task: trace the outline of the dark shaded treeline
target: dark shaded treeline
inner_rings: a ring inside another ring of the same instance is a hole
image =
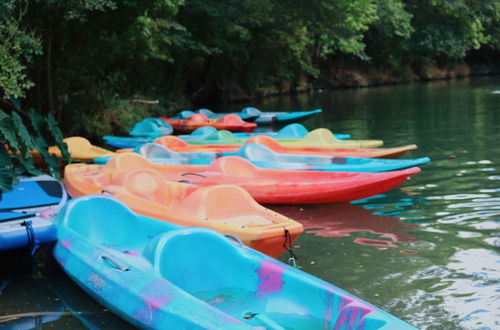
[[[498,63],[500,50],[500,2],[496,0],[336,0],[332,1],[272,0],[146,0],[4,0],[0,5],[0,96],[3,108],[8,108],[11,98],[20,98],[24,108],[33,107],[44,113],[53,113],[68,134],[78,133],[95,136],[112,131],[119,132],[147,113],[154,114],[165,110],[238,99],[248,99],[274,92],[343,86],[351,86],[466,75],[476,71],[474,66]],[[143,105],[140,99],[159,99],[161,106]],[[478,72],[488,73],[488,68]]]

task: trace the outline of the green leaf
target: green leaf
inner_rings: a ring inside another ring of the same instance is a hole
[[[5,167],[0,167],[0,190],[3,192],[12,190],[12,186],[17,182],[17,178],[13,170]]]
[[[19,148],[19,146],[18,141],[16,136],[16,132],[14,128],[14,124],[12,118],[6,114],[6,113],[1,110],[0,111],[0,132],[6,140],[8,145],[14,149],[20,149]]]
[[[31,175],[39,175],[43,174],[43,172],[37,169],[34,164],[33,159],[31,156],[24,155],[20,155],[17,159],[22,166],[25,172],[26,172]]]
[[[19,138],[19,140],[22,151],[35,149],[34,148],[33,141],[31,136],[28,130],[24,124],[20,116],[16,113],[12,113],[12,117],[15,129],[17,131],[17,135]]]
[[[48,127],[53,137],[54,137],[56,146],[61,150],[62,156],[62,161],[68,165],[71,161],[71,156],[68,150],[67,144],[63,141],[63,136],[61,131],[58,126],[56,121],[53,115],[50,113],[47,117],[47,121]]]
[[[33,109],[30,109],[29,114],[30,119],[33,127],[35,129],[36,135],[38,138],[42,138],[44,140],[44,144],[48,146],[51,141],[51,135],[47,128],[47,125],[45,119],[37,112]]]
[[[46,165],[50,175],[56,178],[60,178],[60,164],[58,158],[52,154],[51,155],[48,151],[48,146],[45,141],[45,140],[40,137],[39,137],[35,139],[35,146]]]

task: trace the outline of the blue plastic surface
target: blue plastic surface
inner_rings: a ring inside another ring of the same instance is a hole
[[[303,170],[322,171],[357,172],[380,172],[397,170],[425,164],[431,160],[427,157],[413,159],[380,159],[345,157],[314,156],[286,154],[277,153],[265,146],[260,144],[252,144],[244,145],[235,152],[224,152],[220,153],[210,152],[175,152],[160,144],[149,143],[136,148],[135,152],[139,153],[155,163],[166,164],[177,164],[208,165],[216,159],[225,156],[238,156],[248,160],[257,167],[273,169]]]
[[[411,325],[352,295],[318,278],[284,264],[231,240],[212,230],[194,227],[184,228],[133,213],[123,204],[107,196],[85,196],[71,201],[58,216],[58,242],[54,251],[55,258],[67,273],[87,292],[109,309],[134,325],[142,328],[171,329],[203,328],[208,329],[285,329],[415,329]]]

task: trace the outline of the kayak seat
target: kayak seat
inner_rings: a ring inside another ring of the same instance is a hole
[[[142,155],[148,159],[155,159],[184,160],[189,159],[182,153],[175,152],[164,146],[160,144],[154,143],[147,143],[142,145],[138,148],[137,153]]]
[[[164,177],[161,172],[153,169],[138,169],[126,173],[116,178],[113,182],[114,185],[118,185],[125,188],[129,193],[147,200],[156,202],[166,206],[170,205],[180,198],[182,198],[185,194],[184,190],[187,188],[186,184],[168,181]]]
[[[245,189],[235,185],[216,185],[198,189],[182,200],[179,209],[184,209],[190,213],[196,212],[198,218],[210,221],[227,221],[232,224],[246,226],[268,225],[274,223],[262,215],[262,208],[251,196]]]
[[[216,123],[220,124],[235,125],[240,125],[245,123],[241,118],[241,117],[235,114],[226,114],[228,115],[224,115],[217,120]]]
[[[235,138],[231,132],[226,130],[219,130],[205,138],[206,141],[215,141],[219,142],[223,140],[224,144],[236,144],[235,139]]]
[[[225,156],[217,159],[211,164],[207,170],[207,172],[218,172],[223,175],[235,177],[246,178],[251,178],[258,177],[257,168],[247,160],[243,158],[236,156]]]
[[[111,172],[118,173],[122,173],[133,169],[144,168],[153,168],[156,166],[143,156],[136,153],[121,153],[110,159],[106,166]]]
[[[306,142],[325,144],[335,143],[341,141],[334,137],[334,136],[331,132],[331,131],[325,128],[319,128],[313,130],[307,134],[303,137],[303,141]]]
[[[244,114],[255,117],[258,117],[262,115],[262,112],[258,109],[254,107],[246,107],[241,110],[242,115],[243,114]]]
[[[158,138],[154,140],[154,143],[157,143],[171,149],[179,148],[183,148],[189,146],[189,144],[181,139],[177,137],[173,136],[170,136],[166,135],[168,136],[163,136]]]
[[[209,121],[208,117],[204,114],[200,113],[195,113],[187,119],[189,123],[205,123]]]
[[[217,114],[212,111],[206,108],[201,108],[197,110],[196,113],[202,114],[208,117],[216,115]]]
[[[255,267],[242,256],[241,251],[233,241],[212,230],[203,228],[189,227],[170,231],[159,235],[149,242],[143,252],[143,256],[152,264],[154,269],[164,278],[189,293],[212,290],[228,287],[243,287],[252,285],[249,276],[255,277]]]
[[[204,127],[200,127],[193,131],[190,135],[193,136],[208,136],[217,132],[217,129],[211,126],[202,126]]]
[[[299,123],[293,123],[284,127],[280,130],[278,132],[275,137],[284,138],[301,138],[307,135],[309,132],[305,127],[305,126]]]
[[[272,137],[261,135],[256,135],[258,136],[254,136],[247,140],[245,144],[258,143],[266,146],[272,150],[277,151],[275,150],[280,150],[282,147],[279,142],[278,142],[274,139]]]
[[[245,145],[239,149],[238,153],[248,160],[255,161],[271,162],[276,161],[280,161],[280,157],[275,152],[264,145],[255,143]]]
[[[80,199],[78,203],[74,203],[68,211],[76,215],[64,217],[65,227],[83,236],[96,243],[101,244],[107,247],[122,247],[140,236],[137,230],[136,222],[137,218],[127,207],[120,202],[112,198],[103,196],[102,198],[96,198],[90,199],[84,198]]]
[[[180,117],[182,119],[186,119],[193,115],[194,114],[196,113],[190,110],[183,110],[179,112],[178,117]]]

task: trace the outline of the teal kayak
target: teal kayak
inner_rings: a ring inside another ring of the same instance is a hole
[[[113,312],[137,327],[152,329],[257,329],[381,329],[415,329],[411,325],[333,285],[245,246],[236,237],[228,237],[206,228],[182,227],[136,214],[119,201],[107,196],[88,196],[71,200],[57,217],[58,241],[54,250],[54,257],[67,274],[88,293]]]
[[[152,142],[159,136],[168,135],[172,134],[173,130],[172,126],[163,120],[158,118],[146,118],[135,124],[128,132],[130,136],[126,137],[114,136],[107,135],[102,138],[107,144],[117,148],[133,148],[145,143]]]
[[[265,145],[257,144],[252,144],[244,145],[235,152],[175,152],[162,145],[154,143],[148,143],[136,148],[135,152],[139,153],[153,162],[163,164],[177,164],[208,165],[212,163],[215,159],[226,156],[238,156],[246,159],[256,166],[261,168],[276,169],[322,171],[357,172],[380,172],[398,170],[425,164],[429,162],[431,158],[425,157],[413,159],[379,159],[347,157],[313,156],[276,153]],[[102,164],[106,163],[108,158],[94,160],[95,163]]]

